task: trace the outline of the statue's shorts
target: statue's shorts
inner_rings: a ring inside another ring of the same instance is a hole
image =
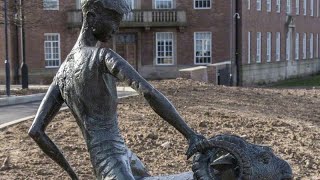
[[[100,180],[134,180],[131,169],[128,154],[128,150],[125,145],[121,143],[119,144],[118,144],[114,142],[105,142],[107,143],[102,143],[95,147],[89,150],[91,158],[91,161],[95,171],[96,177]]]

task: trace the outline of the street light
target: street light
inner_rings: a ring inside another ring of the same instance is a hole
[[[6,92],[7,96],[10,96],[10,66],[8,54],[8,24],[7,9],[8,11],[7,6],[7,0],[4,0],[4,16],[5,20],[4,25],[5,23],[5,63],[6,79]]]

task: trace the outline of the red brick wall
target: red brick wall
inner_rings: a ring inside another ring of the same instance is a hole
[[[256,7],[256,1],[251,1],[251,8],[252,9],[248,10],[247,1],[243,1],[242,8],[241,18],[242,26],[242,47],[242,64],[248,64],[248,51],[247,47],[248,47],[247,41],[248,31],[251,31],[251,52],[254,56],[256,53],[256,33],[261,31],[262,35],[262,50],[261,54],[262,56],[261,63],[266,63],[266,36],[267,32],[272,32],[272,56],[271,61],[276,63],[276,32],[281,32],[281,61],[286,61],[286,35],[287,29],[285,25],[286,19],[286,1],[281,1],[281,12],[279,13],[276,12],[276,1],[272,1],[272,11],[267,13],[266,6],[266,2],[262,0],[262,10],[257,12]],[[292,32],[293,50],[292,56],[294,59],[295,45],[295,34],[298,33],[300,34],[300,49],[300,60],[302,56],[302,33],[307,33],[307,52],[309,52],[309,37],[310,33],[314,33],[314,56],[315,58],[316,46],[316,34],[320,32],[320,17],[317,17],[317,5],[317,1],[314,1],[314,15],[312,18],[310,15],[310,1],[307,1],[307,16],[303,16],[303,2],[304,1],[300,0],[300,14],[296,15],[295,5],[296,1],[292,1],[292,13],[294,17],[295,21],[295,27]],[[255,59],[251,58],[251,64],[256,64]]]
[[[155,53],[155,32],[175,32],[177,41],[176,48],[176,60],[179,66],[194,66],[194,32],[203,31],[208,31],[212,32],[212,63],[230,60],[230,18],[230,3],[225,1],[218,1],[212,0],[212,8],[205,10],[195,10],[193,7],[193,0],[176,0],[176,8],[187,11],[187,17],[188,25],[180,32],[177,27],[169,28],[151,28],[149,31],[142,28],[133,28],[121,29],[122,32],[134,32],[139,34],[138,45],[140,48],[137,53],[140,66],[152,66],[156,63],[154,59]],[[60,7],[59,11],[50,10],[43,10],[41,5],[32,9],[32,15],[42,20],[35,26],[29,26],[26,30],[26,55],[26,59],[29,69],[30,76],[29,81],[32,83],[49,83],[57,69],[46,69],[44,58],[44,33],[60,33],[61,57],[61,62],[66,57],[76,40],[80,29],[67,29],[67,10],[75,8],[75,0],[64,0],[60,2]],[[141,9],[152,9],[152,0],[145,1],[141,0]],[[0,48],[0,56],[3,49],[4,48]],[[28,19],[32,19],[29,13]],[[3,43],[0,43],[0,47],[2,47]],[[0,72],[2,66],[0,62]],[[0,73],[0,81],[1,79],[1,71]],[[2,36],[0,36],[1,41]]]

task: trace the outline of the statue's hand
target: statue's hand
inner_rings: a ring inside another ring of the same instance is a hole
[[[187,159],[188,159],[194,155],[194,154],[198,152],[202,152],[206,150],[209,146],[209,142],[208,141],[203,135],[202,135],[199,134],[195,135],[187,141],[189,141],[189,147],[186,153],[187,157]]]

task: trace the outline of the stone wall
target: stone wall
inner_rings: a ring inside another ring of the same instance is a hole
[[[308,75],[317,74],[320,70],[320,59],[314,59],[310,60],[301,60],[287,61],[275,63],[259,64],[243,65],[241,68],[242,77],[241,75],[242,85],[247,86],[245,85],[260,84],[265,84],[278,81],[296,77],[300,77]]]

